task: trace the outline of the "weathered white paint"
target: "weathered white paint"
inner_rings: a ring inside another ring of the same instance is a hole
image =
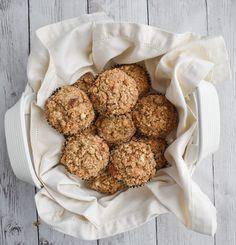
[[[206,244],[236,244],[236,183],[235,146],[236,127],[234,119],[236,112],[235,97],[235,75],[236,69],[235,65],[236,25],[236,0],[200,0],[196,1],[186,0],[139,0],[135,1],[129,0],[40,0],[1,0],[0,5],[0,133],[1,146],[0,156],[0,244],[4,245],[21,244],[40,244],[73,245],[77,244],[90,245],[98,243],[103,245],[118,244],[128,245],[137,244],[152,245],[157,244],[161,245]],[[17,180],[12,173],[6,151],[3,126],[3,117],[5,110],[16,102],[24,88],[26,79],[26,67],[27,57],[34,31],[41,26],[65,19],[75,17],[87,12],[104,11],[116,20],[128,21],[142,23],[147,23],[175,32],[193,31],[202,34],[223,35],[226,41],[229,52],[233,74],[233,81],[217,85],[221,103],[222,125],[222,134],[221,147],[218,153],[203,161],[195,173],[194,177],[204,191],[215,202],[218,212],[218,228],[215,239],[189,231],[172,215],[163,215],[137,229],[113,237],[89,242],[79,240],[52,230],[48,225],[40,224],[37,228],[33,223],[37,220],[34,202],[34,188]],[[30,33],[30,41],[27,34]]]
[[[149,20],[150,25],[156,25],[167,30],[180,33],[190,31],[205,35],[207,34],[207,14],[205,0],[192,1],[180,0],[152,0],[148,1],[149,11]],[[163,215],[157,219],[157,231],[158,243],[159,245],[193,244],[214,244],[214,238],[209,237],[189,231],[171,214],[169,215]],[[212,164],[211,157],[201,162],[194,175],[194,178],[208,196],[213,200],[213,183]]]
[[[236,244],[236,166],[235,162],[236,156],[236,122],[235,118],[236,112],[236,92],[235,88],[236,70],[236,1],[232,0],[219,1],[211,0],[207,0],[208,12],[208,29],[210,35],[223,35],[228,49],[232,72],[232,80],[217,85],[218,93],[220,98],[221,116],[221,146],[218,152],[214,156],[214,172],[215,194],[215,204],[217,209],[218,227],[216,235],[216,244]]]
[[[138,0],[132,1],[128,0],[114,0],[116,1],[110,0],[89,0],[88,3],[89,4],[88,9],[90,13],[102,11],[106,12],[109,16],[118,21],[126,21],[140,23],[147,24],[148,19],[147,14],[147,0]]]
[[[28,54],[28,11],[27,0],[10,0],[8,1],[0,1],[0,145],[1,143],[0,152],[0,244],[23,244],[27,241],[28,244],[37,244],[38,240],[37,235],[37,229],[34,223],[36,220],[36,214],[34,200],[34,187],[19,181],[14,175],[10,166],[6,148],[4,129],[4,117],[5,111],[15,103],[19,98],[23,90],[26,83],[26,65]]]
[[[74,0],[65,1],[61,0],[52,0],[54,1],[43,0],[37,1],[33,0],[29,0],[30,8],[30,32],[31,40],[33,40],[35,30],[44,25],[70,18],[76,17],[83,14],[87,14],[87,0],[82,0],[78,1]],[[43,223],[39,225],[39,244],[42,245],[48,244],[63,245],[94,245],[98,243],[96,241],[88,242],[81,240],[76,239],[53,230],[50,226]]]
[[[113,18],[118,21],[126,21],[142,23],[148,23],[147,4],[146,0],[131,1],[123,0],[118,1],[104,0],[89,0],[89,13],[100,11],[104,11]],[[147,244],[150,245],[156,245],[156,228],[155,219],[154,221],[149,222],[141,227],[132,231],[117,235],[113,237],[99,240],[99,245],[124,245],[128,244],[143,245]]]

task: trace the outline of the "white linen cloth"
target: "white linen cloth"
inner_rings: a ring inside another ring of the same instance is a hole
[[[206,234],[213,235],[216,229],[216,212],[215,208],[209,199],[192,179],[188,164],[184,161],[184,152],[192,135],[197,123],[197,119],[186,103],[185,98],[194,91],[194,90],[203,79],[209,82],[223,81],[229,78],[230,73],[227,54],[224,41],[221,37],[214,37],[210,38],[191,33],[178,34],[170,33],[154,27],[130,23],[115,23],[103,13],[98,13],[60,22],[44,27],[36,31],[35,41],[28,61],[28,80],[31,87],[37,95],[37,100],[31,105],[31,122],[30,137],[34,163],[36,172],[44,187],[36,195],[36,206],[41,219],[52,226],[57,230],[79,238],[91,240],[109,236],[132,229],[163,213],[172,212],[190,229]],[[150,74],[153,88],[160,92],[165,93],[167,98],[178,108],[179,122],[176,138],[166,151],[165,155],[171,166],[159,171],[154,179],[144,187],[132,189],[109,196],[104,195],[88,189],[80,179],[67,173],[63,166],[58,165],[63,137],[48,125],[43,115],[44,103],[55,89],[63,85],[74,83],[85,72],[90,71],[95,74],[116,63],[133,63],[141,61]]]

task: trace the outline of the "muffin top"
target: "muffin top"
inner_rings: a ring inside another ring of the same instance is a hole
[[[144,96],[148,92],[150,88],[150,84],[149,77],[147,72],[142,66],[135,64],[128,64],[124,65],[121,65],[117,67],[128,75],[132,77],[136,82],[139,96]]]
[[[91,177],[96,177],[101,169],[105,168],[108,163],[109,159],[109,149],[106,143],[98,136],[89,134],[83,135],[85,134],[81,134],[77,136],[68,137],[65,143],[60,162],[64,165],[69,172],[80,177],[82,179],[88,179]]]
[[[90,134],[94,135],[97,135],[97,128],[94,123],[91,123],[89,127],[86,128],[80,133],[86,135],[92,135]]]
[[[104,139],[107,143],[112,144],[118,144],[126,142],[130,140],[134,134],[136,130],[133,122],[131,114],[127,113],[127,114],[115,116],[108,117],[100,116],[96,122],[97,129],[98,135]]]
[[[113,194],[120,190],[124,188],[124,184],[120,183],[105,170],[101,170],[98,175],[94,178],[90,178],[88,181],[86,181],[88,187],[101,193],[108,194]]]
[[[150,95],[139,100],[133,112],[133,118],[135,125],[140,132],[145,135],[159,138],[160,137],[164,138],[174,129],[177,127],[178,120],[178,116],[177,112],[175,108],[167,99],[164,95]]]
[[[167,161],[164,156],[164,153],[168,145],[166,141],[164,139],[158,138],[138,137],[140,138],[133,139],[135,140],[146,144],[150,146],[152,151],[154,155],[154,157],[156,161],[156,170],[158,170],[166,166],[167,165]]]
[[[69,86],[64,86],[56,90],[48,99],[45,104],[45,117],[50,125],[65,136],[65,142],[61,153],[60,164],[64,165],[68,172],[77,176],[84,181],[88,187],[101,193],[108,194],[113,194],[122,189],[142,186],[152,179],[158,170],[168,165],[167,160],[165,158],[164,153],[168,146],[165,138],[177,127],[178,121],[178,114],[176,109],[164,95],[148,95],[151,86],[149,76],[146,70],[141,66],[137,64],[122,64],[113,68],[106,70],[95,77],[90,71],[83,75],[73,84]]]
[[[87,93],[89,89],[93,84],[95,79],[92,73],[90,72],[88,72],[86,73],[79,78],[73,85],[74,86],[82,90]]]
[[[65,135],[72,135],[78,133],[90,125],[93,120],[95,116],[94,112],[93,107],[87,95],[80,89],[73,86],[64,86],[57,90],[50,96],[46,102],[45,107],[45,116],[50,125],[56,129],[59,132]]]
[[[133,108],[137,101],[138,97],[138,92],[135,80],[124,72],[116,68],[115,69],[107,70],[103,72],[98,76],[93,85],[89,90],[89,95],[92,102],[96,110],[102,114],[107,116],[124,114],[128,112]]]
[[[151,150],[150,146],[141,142],[131,141],[120,145],[115,149],[113,151],[111,155],[111,163],[109,166],[108,170],[111,175],[118,180],[122,181],[123,183],[129,187],[139,186],[143,185],[149,181],[155,174],[156,170],[156,163],[154,157],[154,155]]]

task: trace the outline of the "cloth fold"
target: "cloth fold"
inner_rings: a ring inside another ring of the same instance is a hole
[[[58,230],[73,236],[89,240],[109,236],[132,229],[163,213],[172,212],[190,229],[206,234],[213,235],[216,229],[216,213],[215,208],[209,199],[192,179],[190,168],[192,163],[186,165],[185,152],[197,125],[197,117],[186,102],[187,98],[192,94],[202,80],[209,82],[216,82],[223,81],[229,78],[230,72],[228,59],[224,41],[221,37],[203,37],[193,33],[175,34],[154,27],[132,23],[120,23],[114,22],[102,12],[61,22],[41,28],[36,33],[35,41],[28,61],[28,76],[29,84],[37,95],[37,100],[31,104],[31,122],[30,137],[34,163],[37,174],[44,186],[36,195],[35,199],[38,212],[41,219]],[[64,138],[49,126],[43,116],[44,103],[54,90],[60,86],[74,83],[83,73],[90,71],[95,74],[115,64],[136,63],[137,61],[149,71],[153,89],[162,93],[176,106],[179,116],[179,122],[176,137],[164,154],[171,166],[158,171],[157,176],[143,187],[124,191],[111,196],[107,196],[88,189],[80,179],[67,173],[64,167],[58,165],[61,149]]]

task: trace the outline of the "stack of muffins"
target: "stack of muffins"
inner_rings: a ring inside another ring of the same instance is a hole
[[[178,116],[175,107],[168,101],[164,95],[156,94],[150,94],[150,84],[149,77],[146,71],[142,66],[135,64],[128,65],[120,65],[99,74],[96,78],[90,73],[86,73],[76,82],[72,85],[59,88],[49,97],[45,105],[45,115],[49,124],[59,132],[65,136],[65,143],[62,152],[60,161],[70,173],[75,175],[86,181],[88,187],[99,192],[107,194],[113,194],[118,191],[126,188],[142,186],[155,176],[157,170],[166,166],[167,163],[164,154],[167,145],[165,138],[176,128],[178,121]]]

